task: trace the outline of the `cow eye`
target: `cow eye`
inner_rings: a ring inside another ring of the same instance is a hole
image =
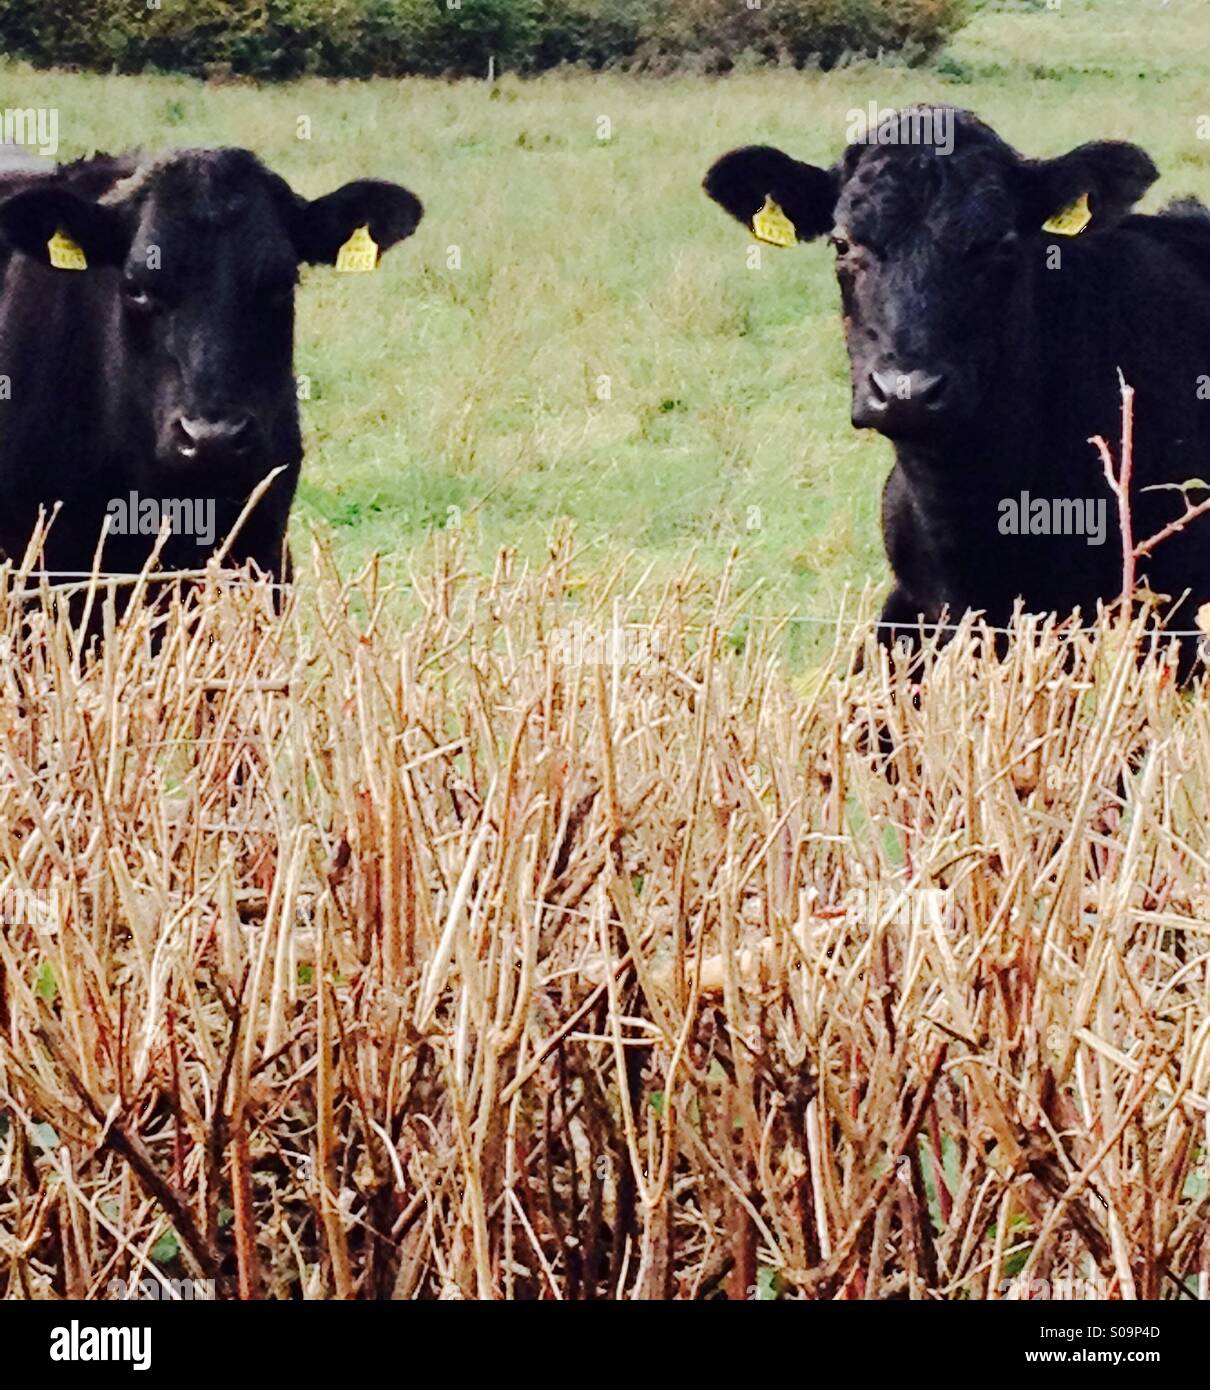
[[[970,253],[975,256],[987,256],[1010,249],[1017,242],[1017,233],[1011,230],[1005,233],[978,241],[970,247]]]
[[[126,282],[123,286],[123,299],[127,307],[140,314],[150,314],[158,311],[162,306],[149,291],[134,282]]]

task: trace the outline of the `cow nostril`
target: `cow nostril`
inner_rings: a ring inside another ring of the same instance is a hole
[[[878,407],[882,407],[895,397],[898,379],[895,374],[876,371],[872,371],[869,376],[868,384],[871,401]]]
[[[228,448],[238,451],[245,450],[250,446],[253,434],[253,420],[251,415],[246,412],[226,422]]]
[[[917,379],[913,384],[913,397],[926,405],[934,408],[940,405],[945,393],[947,379],[944,373],[931,375],[923,373],[913,374]]]
[[[898,414],[907,414],[913,405],[919,408],[938,409],[944,400],[948,378],[944,373],[931,373],[919,371],[897,372],[875,370],[870,372],[867,383],[870,400],[875,409],[884,410],[894,405]]]
[[[181,415],[176,421],[177,447],[183,457],[192,458],[203,452],[216,452],[237,453],[246,450],[252,442],[254,420],[248,412],[219,419],[193,418]]]

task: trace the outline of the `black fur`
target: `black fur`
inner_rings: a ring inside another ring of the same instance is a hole
[[[21,558],[41,507],[63,506],[46,545],[45,564],[58,571],[90,568],[109,502],[135,491],[148,499],[215,499],[214,549],[222,542],[257,483],[279,464],[286,467],[250,519],[229,559],[281,576],[286,560],[283,538],[303,454],[292,363],[294,290],[300,261],[331,261],[352,230],[365,223],[383,251],[412,233],[423,214],[419,200],[397,184],[363,180],[309,203],[246,150],[183,150],[159,159],[99,156],[46,173],[16,166],[0,170],[0,375],[8,381],[0,397],[0,555]],[[102,564],[109,571],[138,571],[150,552],[155,537],[130,534],[107,539]],[[51,269],[45,243],[59,229],[83,247],[87,271]],[[166,568],[195,568],[211,553],[193,537],[175,535],[161,554]],[[180,422],[239,424],[237,436],[207,433],[197,448]]]
[[[778,173],[784,190],[775,196],[798,226],[800,240],[832,229],[852,371],[854,424],[879,428],[895,442],[896,462],[884,491],[882,531],[895,582],[882,614],[886,622],[912,624],[981,609],[996,625],[1007,622],[1019,597],[1028,611],[1093,614],[1098,600],[1117,598],[1123,572],[1117,509],[1089,436],[1103,435],[1117,452],[1120,429],[1119,369],[1136,392],[1133,508],[1136,541],[1147,538],[1184,510],[1180,492],[1145,488],[1210,477],[1210,213],[1195,201],[1176,205],[1156,217],[1129,211],[1157,175],[1149,157],[1135,146],[1097,141],[1054,160],[1025,160],[969,112],[954,112],[956,139],[951,154],[923,145],[853,144],[829,172],[814,169],[794,183],[794,161],[773,151],[736,151],[720,160],[706,178],[707,193],[743,222],[750,222],[758,189]],[[1154,592],[1185,599],[1178,626],[1191,627],[1196,607],[1210,599],[1210,520],[1208,516],[1158,547],[1138,568]],[[1107,524],[1104,544],[1090,546],[1083,535],[1004,535],[1001,504],[1025,491],[1033,498],[1104,501]],[[1093,221],[1080,236],[1044,232],[1041,223],[1087,192]],[[915,402],[885,402],[887,378],[920,388]]]

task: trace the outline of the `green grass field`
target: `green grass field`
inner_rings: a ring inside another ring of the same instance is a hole
[[[308,454],[295,525],[329,527],[350,567],[374,549],[400,577],[434,528],[458,525],[484,566],[502,544],[540,555],[556,519],[572,518],[589,563],[671,571],[690,556],[709,573],[737,546],[740,583],[757,585],[755,611],[833,614],[846,589],[886,580],[876,512],[891,447],[849,427],[846,362],[829,254],[822,245],[765,254],[760,270],[747,268],[748,238],[699,192],[701,176],[715,156],[739,142],[767,141],[821,163],[842,149],[850,109],[938,99],[973,107],[1025,153],[1054,154],[1092,137],[1132,138],[1150,150],[1164,173],[1147,205],[1192,192],[1210,200],[1210,140],[1198,138],[1198,117],[1210,118],[1210,3],[1204,0],[1065,0],[1057,11],[1040,4],[987,5],[929,69],[867,63],[826,74],[765,71],[718,80],[566,74],[525,82],[305,82],[271,89],[174,79],[71,75],[0,65],[4,105],[59,107],[62,158],[131,145],[244,144],[311,196],[359,174],[399,178],[423,197],[428,213],[416,237],[391,253],[374,279],[308,270],[300,296],[297,367],[313,384],[304,413]],[[300,116],[310,119],[311,139],[298,139]]]

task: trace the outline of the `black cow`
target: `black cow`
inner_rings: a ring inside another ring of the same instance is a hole
[[[828,234],[835,252],[851,367],[853,424],[878,430],[895,442],[896,462],[883,496],[883,534],[895,582],[882,614],[886,624],[931,622],[972,609],[1003,625],[1020,596],[1027,611],[1089,614],[1120,592],[1122,569],[1117,507],[1089,436],[1102,435],[1116,447],[1120,432],[1119,369],[1136,391],[1133,508],[1136,539],[1148,538],[1185,509],[1180,491],[1143,489],[1210,476],[1210,212],[1189,202],[1154,217],[1130,213],[1158,173],[1143,149],[1121,142],[1091,142],[1055,159],[1025,160],[971,113],[931,106],[901,111],[823,170],[767,146],[738,149],[719,159],[704,180],[707,194],[748,226],[771,198],[804,241]],[[1195,608],[1210,598],[1210,516],[1158,546],[1139,571],[1154,592],[1184,600],[1176,626],[1192,627]],[[1065,235],[1042,226],[1067,211]]]
[[[381,251],[413,233],[423,214],[418,198],[396,183],[360,179],[316,200],[304,200],[246,149],[182,150],[159,157],[99,156],[46,172],[25,162],[0,160],[0,555],[20,560],[41,508],[63,503],[45,548],[45,565],[54,570],[88,570],[108,511],[131,502],[125,532],[106,539],[101,568],[124,573],[142,568],[155,541],[144,504],[157,505],[214,501],[203,534],[174,534],[160,556],[163,568],[195,568],[222,543],[255,487],[277,466],[285,465],[231,548],[231,563],[251,562],[280,578],[288,566],[284,536],[302,457],[293,357],[294,292],[300,263],[334,263],[342,246],[363,226]],[[66,238],[82,253],[87,269],[53,268],[49,245]]]

